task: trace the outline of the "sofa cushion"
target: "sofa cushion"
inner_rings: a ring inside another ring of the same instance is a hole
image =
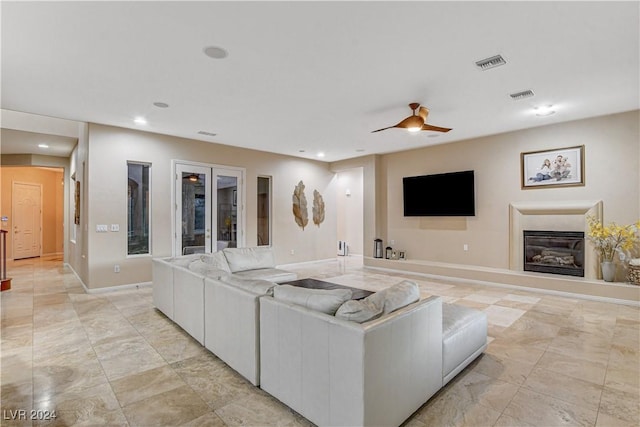
[[[364,300],[348,300],[341,305],[336,312],[335,317],[356,322],[361,323],[378,318],[383,314],[384,308],[383,304],[377,304],[370,300],[362,299]]]
[[[232,272],[225,256],[222,252],[218,251],[218,252],[200,255],[200,260],[214,267],[225,271],[228,273]]]
[[[272,249],[267,247],[253,247],[251,248],[226,248],[222,251],[228,263],[231,272],[236,273],[234,272],[249,270],[275,267],[275,261],[273,255]]]
[[[205,262],[198,259],[194,261],[189,264],[188,269],[193,272],[207,277],[218,278],[229,275],[227,271],[220,269],[213,265]]]
[[[331,290],[321,289],[312,289],[292,286],[290,285],[281,285],[274,288],[274,298],[286,302],[303,306],[312,310],[319,311],[327,314],[334,315],[339,307],[346,301],[351,299],[352,293],[351,289],[335,289]]]
[[[223,282],[259,295],[267,295],[272,296],[274,287],[279,285],[275,283],[270,281],[258,279],[249,280],[236,277],[229,275],[220,279]]]
[[[261,269],[240,271],[232,274],[240,278],[249,280],[258,279],[266,280],[277,283],[289,282],[297,279],[297,274],[287,271],[274,268],[265,268]]]
[[[420,296],[420,291],[418,285],[414,282],[406,280],[401,282],[373,294],[365,298],[364,300],[376,306],[383,306],[383,314],[387,314],[406,306],[419,300]]]
[[[170,263],[173,265],[186,268],[188,267],[190,263],[200,258],[201,254],[190,254],[192,255],[187,255],[174,257],[165,259],[165,261]]]

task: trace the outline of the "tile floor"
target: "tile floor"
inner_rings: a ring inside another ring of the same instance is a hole
[[[9,274],[13,279],[13,289],[1,294],[0,400],[0,426],[54,425],[221,426],[311,425],[308,421],[238,375],[152,307],[151,287],[87,295],[74,274],[57,259],[20,260],[9,265]],[[351,257],[292,268],[302,277],[311,277],[376,291],[409,277],[420,285],[423,295],[441,295],[446,302],[454,302],[484,310],[489,315],[489,349],[406,421],[406,426],[640,426],[640,308],[485,286],[478,286],[363,268],[360,259]],[[29,421],[32,409],[36,418],[55,412],[57,419]]]

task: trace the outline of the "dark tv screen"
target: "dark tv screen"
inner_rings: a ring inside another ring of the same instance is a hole
[[[404,216],[408,217],[415,216],[475,216],[475,200],[474,171],[467,171],[408,177],[403,177],[403,188]]]

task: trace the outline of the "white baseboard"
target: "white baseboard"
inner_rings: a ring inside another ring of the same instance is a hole
[[[115,291],[119,290],[132,289],[136,289],[142,287],[148,287],[152,286],[152,282],[145,282],[129,284],[97,288],[90,288],[86,286],[86,285],[78,274],[69,263],[63,264],[68,267],[72,271],[83,287],[85,292],[89,294],[95,294],[106,293]]]

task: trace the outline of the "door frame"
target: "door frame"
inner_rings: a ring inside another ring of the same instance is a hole
[[[43,252],[42,244],[43,238],[42,234],[43,216],[43,197],[42,184],[38,183],[19,181],[12,181],[12,215],[11,222],[13,227],[12,231],[15,230],[16,206],[17,192],[15,189],[16,184],[21,185],[28,185],[32,186],[39,187],[40,193],[40,206],[38,232],[38,242],[39,248],[37,257],[42,257],[42,250]],[[12,260],[15,260],[15,251],[16,247],[15,242],[15,233],[12,233],[11,241],[12,245]]]
[[[175,185],[177,174],[178,165],[202,167],[210,168],[212,173],[212,192],[214,179],[216,175],[216,169],[222,169],[240,171],[241,177],[238,187],[242,188],[238,200],[239,207],[238,212],[238,224],[241,231],[237,237],[237,243],[238,247],[244,247],[246,244],[246,185],[246,168],[217,164],[198,162],[176,159],[171,159],[171,180],[172,184],[171,189],[171,245],[172,256],[178,256],[182,254],[177,253],[177,241],[176,212],[178,208],[177,204],[176,185]],[[212,211],[217,208],[212,200]],[[212,247],[213,249],[213,234],[215,230],[212,228]],[[212,218],[212,227],[218,227],[213,222]]]

